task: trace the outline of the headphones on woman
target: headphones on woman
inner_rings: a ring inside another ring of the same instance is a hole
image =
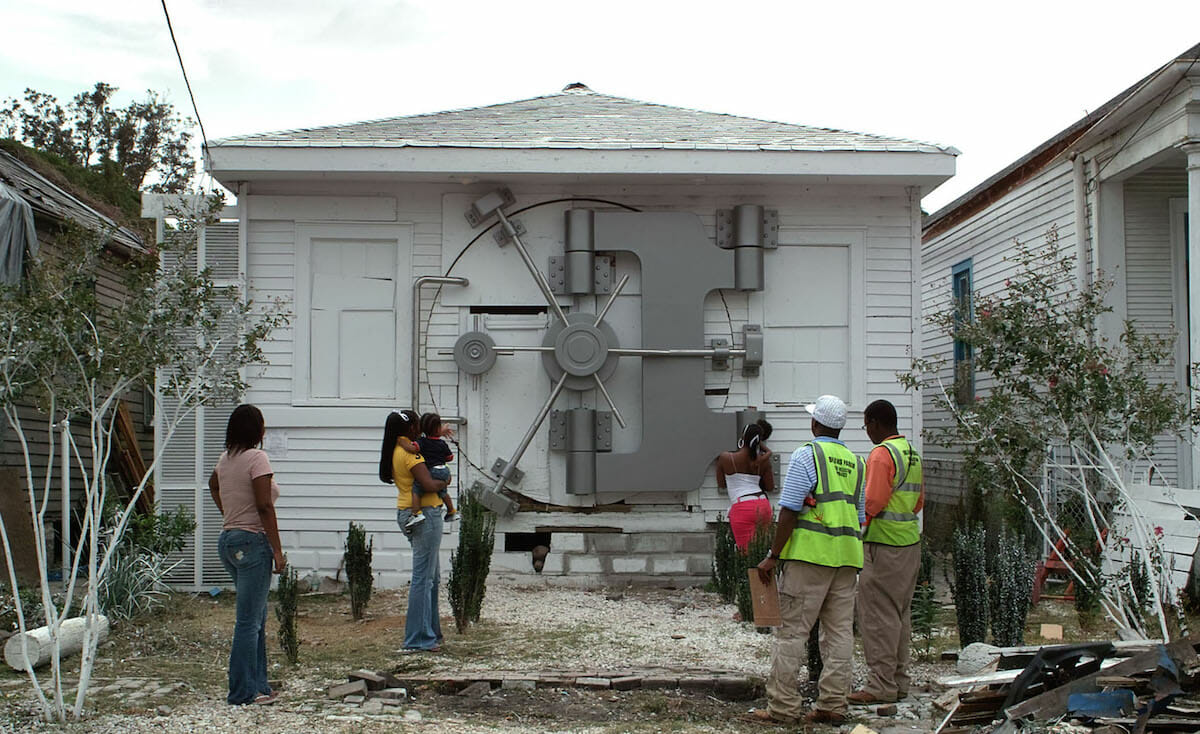
[[[745,438],[746,434],[749,433],[751,428],[759,428],[757,424],[750,424],[744,428],[742,436],[738,441],[738,448],[740,449],[746,446],[747,442]],[[748,444],[751,449],[754,449],[762,439],[758,431],[750,438]]]

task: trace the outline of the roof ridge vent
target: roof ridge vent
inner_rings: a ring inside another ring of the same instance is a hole
[[[562,93],[583,94],[589,94],[594,92],[587,85],[581,82],[572,82],[563,87]]]

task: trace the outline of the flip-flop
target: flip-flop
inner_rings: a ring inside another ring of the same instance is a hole
[[[267,694],[260,694],[253,699],[252,703],[256,705],[273,705],[277,700],[278,694],[274,692]]]

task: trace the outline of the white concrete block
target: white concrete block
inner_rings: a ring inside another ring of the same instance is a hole
[[[529,552],[494,552],[492,558],[491,566],[492,570],[525,573],[532,573],[532,560]]]
[[[584,533],[552,533],[551,538],[551,549],[555,552],[582,552],[586,550],[585,537]]]
[[[642,573],[647,571],[647,559],[643,558],[622,557],[612,558],[612,568],[614,573]]]
[[[573,555],[567,557],[567,566],[569,574],[597,574],[602,572],[602,565],[599,559],[593,556],[579,556]]]
[[[323,568],[337,569],[341,564],[344,553],[344,551],[317,550],[316,553],[318,564]]]
[[[542,576],[551,575],[563,575],[565,565],[564,556],[560,553],[552,553],[545,558],[545,560],[542,572]]]
[[[686,558],[672,558],[656,557],[651,559],[652,567],[651,572],[657,574],[687,574],[688,570],[688,563]]]

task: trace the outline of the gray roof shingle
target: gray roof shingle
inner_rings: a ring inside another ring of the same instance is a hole
[[[561,93],[489,106],[331,126],[229,137],[212,141],[212,147],[416,147],[617,150],[835,151],[957,153],[951,148],[916,141],[748,118],[650,103],[596,93],[573,84]]]

